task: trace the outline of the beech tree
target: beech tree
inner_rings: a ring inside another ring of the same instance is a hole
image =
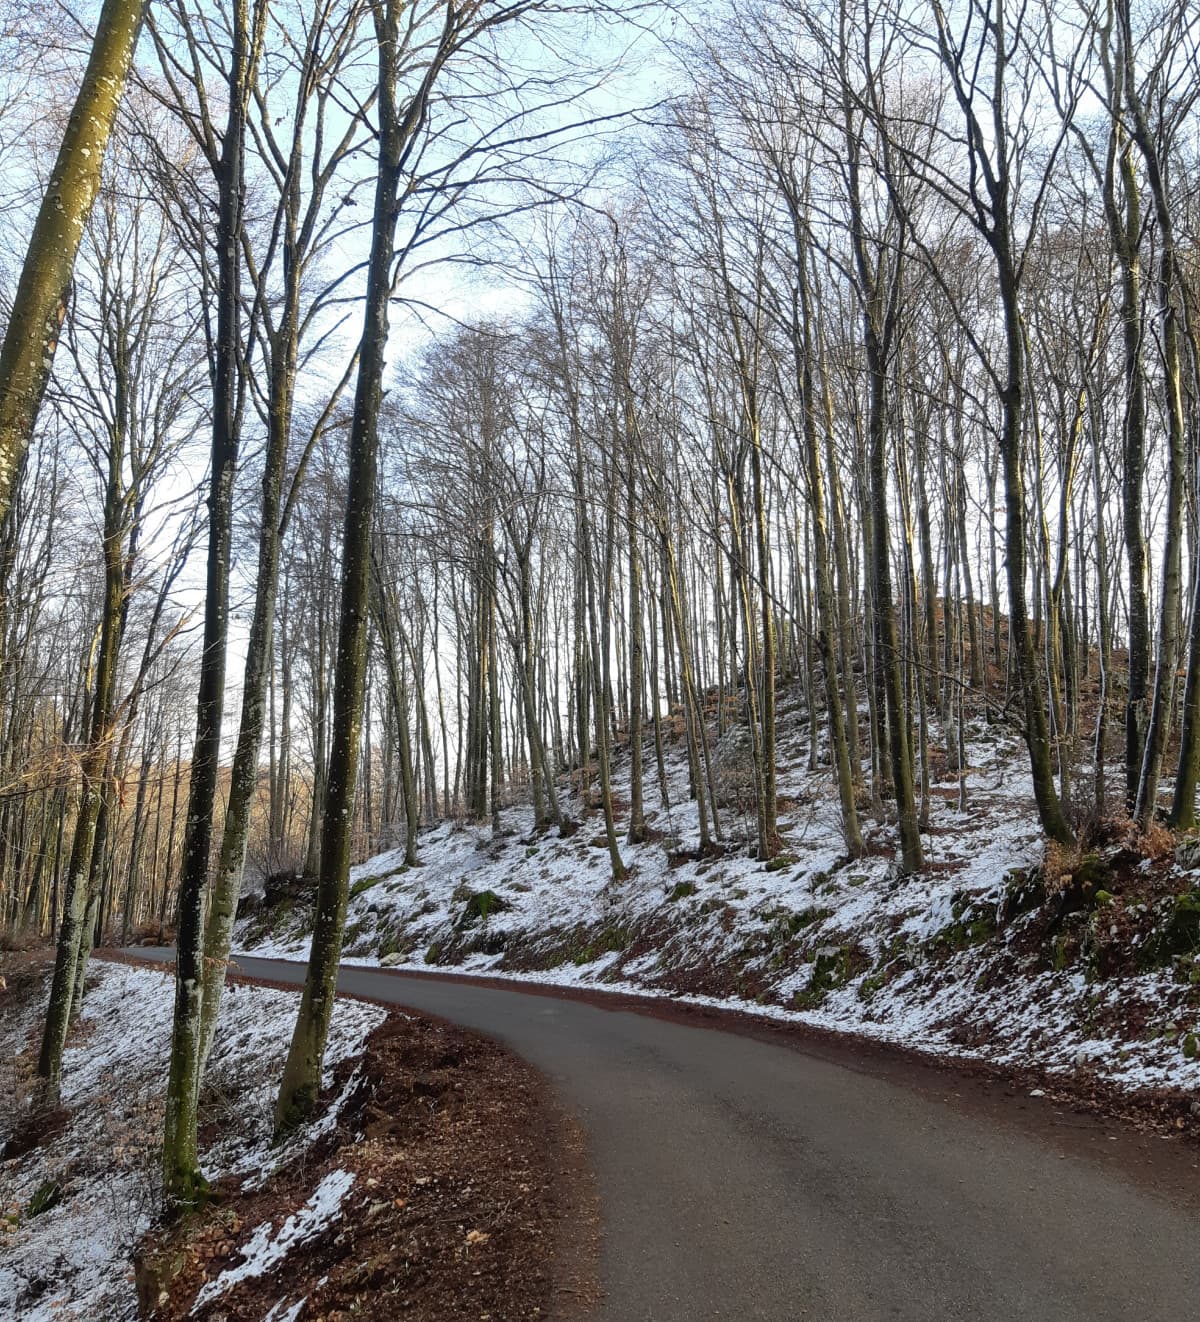
[[[1041,829],[1064,853],[1193,827],[1200,768],[1200,569],[1194,487],[1200,392],[1194,144],[1200,23],[1189,4],[784,0],[716,8],[704,33],[664,40],[677,60],[669,96],[649,120],[595,119],[578,105],[599,83],[559,35],[615,16],[599,6],[486,0],[159,1],[73,266],[60,249],[29,316],[18,283],[4,356],[62,340],[0,409],[10,462],[0,526],[0,926],[58,939],[41,1066],[52,1094],[96,940],[177,940],[178,980],[163,1166],[175,1207],[202,1199],[196,1109],[243,889],[280,888],[316,907],[312,955],[275,1115],[280,1132],[303,1120],[317,1100],[353,864],[387,848],[420,868],[429,827],[451,818],[481,839],[580,829],[616,888],[651,859],[741,853],[785,867],[803,803],[840,820],[845,856],[892,853],[896,887],[928,865],[948,816],[975,807],[974,750],[999,731],[1020,736]],[[237,737],[224,740],[227,653],[242,677]],[[32,226],[20,199],[0,205],[0,227]],[[24,115],[0,85],[0,123]]]
[[[187,518],[175,536],[148,620],[137,620],[138,599],[147,587],[153,545],[166,531],[163,487],[179,454],[184,427],[195,418],[188,391],[199,360],[194,320],[174,302],[184,265],[166,216],[148,202],[125,200],[116,176],[137,177],[143,163],[125,149],[117,154],[98,205],[86,226],[77,282],[88,298],[67,333],[70,373],[60,370],[52,401],[76,435],[101,492],[100,537],[103,583],[87,675],[87,731],[79,759],[80,793],[65,876],[55,969],[39,1067],[40,1074],[57,1090],[67,1027],[79,1007],[82,978],[99,910],[104,906],[99,879],[105,868],[108,833],[116,833],[111,811],[112,783],[122,770],[124,748],[135,724],[145,684],[178,621],[170,619],[167,598],[192,542],[192,521]],[[125,664],[129,634],[145,629],[140,663],[132,670]]]
[[[187,1206],[205,1190],[196,1148],[196,1111],[199,1082],[203,978],[202,947],[205,895],[214,818],[224,708],[234,485],[237,472],[243,399],[240,368],[244,350],[241,297],[245,133],[253,70],[260,54],[268,0],[234,0],[228,74],[228,109],[224,133],[218,144],[209,121],[200,120],[198,136],[217,183],[216,262],[216,315],[210,350],[213,397],[204,629],[197,698],[197,719],[181,865],[174,1018],[163,1152],[164,1193],[168,1201]],[[189,29],[184,25],[185,44],[195,69],[199,58]]]
[[[265,253],[252,266],[267,385],[264,405],[267,439],[264,457],[255,593],[242,687],[242,708],[224,824],[205,925],[199,1068],[201,1072],[213,1040],[248,846],[250,821],[263,737],[282,541],[306,474],[313,445],[333,417],[354,363],[349,365],[313,423],[285,492],[285,475],[292,443],[296,382],[305,332],[320,316],[329,285],[307,300],[303,291],[345,209],[353,204],[353,190],[344,192],[330,209],[325,198],[361,139],[361,118],[356,115],[315,160],[307,160],[306,143],[310,116],[323,129],[339,87],[338,69],[356,50],[361,7],[353,0],[343,10],[321,3],[314,11],[299,60],[290,142],[275,139],[276,108],[272,97],[250,69],[250,91],[255,113],[249,126],[266,158],[279,194]],[[277,265],[282,269],[283,293],[277,310],[271,306],[271,279]]]
[[[7,515],[53,365],[69,300],[71,279],[80,240],[100,185],[105,153],[121,101],[142,22],[145,0],[105,0],[99,15],[91,53],[30,238],[0,352],[0,521]]]
[[[378,153],[370,253],[349,448],[349,467],[342,546],[341,607],[334,684],[334,710],[324,807],[315,927],[305,984],[276,1109],[276,1128],[289,1129],[310,1112],[316,1100],[337,975],[347,897],[351,831],[366,676],[371,525],[375,497],[379,423],[394,271],[400,192],[406,171],[418,164],[434,88],[447,62],[496,21],[518,17],[527,6],[517,5],[494,16],[484,4],[433,5],[425,17],[433,32],[397,0],[376,0],[370,6],[378,50],[377,115]]]

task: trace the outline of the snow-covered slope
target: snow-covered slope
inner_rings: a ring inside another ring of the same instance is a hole
[[[1018,740],[978,722],[969,731],[966,812],[959,810],[956,778],[933,788],[925,873],[903,878],[894,866],[894,828],[880,823],[868,830],[869,857],[852,861],[845,853],[828,768],[810,769],[786,746],[779,781],[784,852],[766,865],[753,857],[749,813],[725,812],[723,852],[698,858],[696,808],[685,799],[686,768],[678,752],[670,765],[672,807],[653,813],[651,843],[622,848],[628,879],[612,882],[600,817],[592,812],[570,837],[531,834],[528,808],[509,808],[496,838],[487,827],[446,823],[420,837],[420,867],[405,869],[399,853],[380,855],[352,871],[345,958],[418,970],[433,967],[559,983],[688,996],[926,1050],[1094,1076],[1122,1086],[1200,1089],[1195,1035],[1200,1031],[1200,949],[1189,951],[1187,921],[1173,944],[1154,936],[1174,918],[1178,895],[1200,894],[1200,871],[1190,873],[1170,854],[1154,862],[1115,843],[1078,864],[1096,875],[1078,894],[1063,866],[1045,869],[1025,758]],[[308,909],[298,903],[261,911],[241,924],[240,947],[248,953],[306,956]],[[648,808],[659,800],[651,774],[645,791]]]
[[[66,1130],[0,1168],[0,1199],[5,1218],[0,1265],[0,1317],[35,1322],[75,1318],[111,1322],[138,1316],[130,1254],[156,1215],[159,1198],[159,1155],[174,992],[173,979],[160,972],[95,961],[92,987],[64,1058],[63,1103],[71,1113]],[[231,985],[226,990],[202,1100],[202,1114],[217,1132],[202,1158],[207,1177],[237,1175],[256,1184],[335,1122],[340,1100],[282,1148],[272,1148],[272,1107],[297,1008],[297,998],[290,992]],[[336,1065],[362,1053],[367,1035],[384,1019],[384,1010],[356,1002],[337,1002],[326,1056],[327,1084]],[[3,1050],[20,1052],[29,1023],[14,1017],[3,1024]],[[20,1116],[6,1113],[4,1128]]]

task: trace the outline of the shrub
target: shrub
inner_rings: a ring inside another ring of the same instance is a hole
[[[47,1179],[40,1184],[32,1196],[28,1206],[27,1213],[30,1218],[36,1217],[58,1205],[63,1199],[63,1189],[57,1180]]]

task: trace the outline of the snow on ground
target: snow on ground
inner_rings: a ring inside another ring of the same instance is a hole
[[[17,1219],[5,1238],[0,1270],[0,1316],[34,1322],[95,1318],[113,1322],[137,1316],[130,1252],[155,1218],[160,1192],[158,1165],[174,991],[174,979],[159,972],[96,961],[92,986],[64,1058],[63,1102],[72,1114],[66,1131],[24,1156],[0,1166],[0,1205]],[[271,1147],[272,1107],[298,1004],[293,993],[230,985],[223,996],[219,1026],[202,1097],[202,1114],[218,1126],[221,1136],[204,1152],[204,1172],[211,1179],[235,1173],[256,1184],[310,1143],[318,1130],[334,1122],[330,1113],[279,1150]],[[326,1056],[326,1083],[337,1063],[362,1054],[366,1037],[385,1017],[379,1008],[352,1001],[336,1003]],[[0,1025],[0,1049],[12,1055],[24,1049],[39,1007]],[[62,1186],[62,1201],[35,1216],[29,1206],[38,1190],[57,1180]],[[311,1216],[336,1213],[336,1204],[329,1200],[312,1207]]]
[[[1024,751],[1017,738],[976,721],[968,729],[965,813],[958,809],[957,778],[934,787],[924,874],[901,878],[894,864],[894,828],[863,821],[870,853],[858,861],[846,856],[828,767],[810,769],[798,741],[780,743],[781,856],[764,865],[747,845],[754,827],[751,800],[722,812],[726,854],[697,859],[698,819],[686,792],[686,766],[678,752],[668,762],[671,809],[660,808],[653,756],[645,758],[647,815],[656,838],[642,846],[620,845],[629,878],[613,883],[599,815],[590,814],[573,836],[532,835],[528,807],[506,809],[499,838],[488,827],[444,823],[420,836],[418,868],[405,869],[402,850],[378,856],[352,871],[345,961],[425,971],[433,967],[524,980],[680,997],[867,1036],[921,1050],[1092,1076],[1129,1088],[1170,1087],[1200,1091],[1200,1059],[1193,1053],[1200,1028],[1200,951],[1190,983],[1178,964],[1102,979],[1072,956],[1061,967],[1034,943],[1038,913],[1005,915],[1012,892],[1037,865],[1043,852]],[[307,909],[284,905],[255,914],[239,927],[239,948],[248,953],[303,959],[307,948]],[[1171,863],[1170,885],[1183,892],[1198,882]],[[613,782],[619,805],[628,803],[628,766]]]
[[[337,1170],[326,1175],[303,1207],[288,1217],[276,1232],[270,1221],[260,1224],[240,1250],[243,1260],[204,1285],[194,1301],[193,1312],[226,1293],[240,1282],[267,1274],[286,1258],[291,1251],[319,1235],[325,1227],[341,1215],[341,1206],[355,1179],[354,1173]]]

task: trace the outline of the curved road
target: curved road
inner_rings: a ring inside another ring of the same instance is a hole
[[[697,1319],[862,1322],[986,1319],[990,1322],[1193,1322],[1200,1314],[1200,1176],[1195,1149],[1074,1118],[1055,1121],[1049,1105],[999,1098],[949,1072],[911,1070],[906,1078],[847,1049],[845,1063],[783,1045],[564,998],[345,966],[340,990],[433,1013],[504,1040],[551,1078],[588,1133],[604,1221],[601,1265],[604,1322],[692,1322]],[[303,965],[238,956],[236,965],[249,976],[299,983]]]

